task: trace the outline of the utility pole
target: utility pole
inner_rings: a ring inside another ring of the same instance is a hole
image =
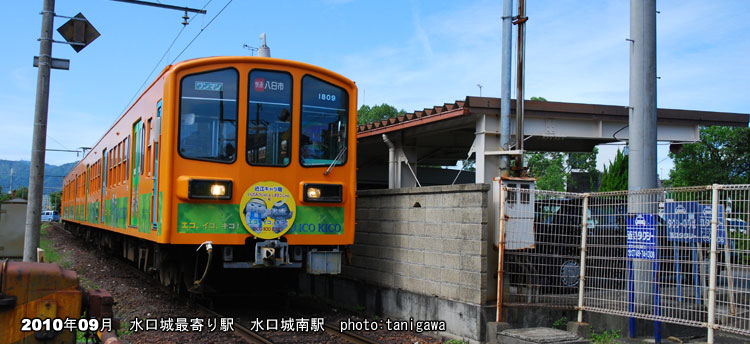
[[[25,230],[25,235],[23,261],[30,262],[36,261],[40,238],[41,212],[41,205],[43,189],[43,181],[45,158],[47,123],[50,77],[54,13],[55,0],[44,0],[42,15],[42,26],[41,31],[37,86],[32,145],[27,208]]]
[[[656,40],[656,0],[630,0],[630,43],[629,112],[629,147],[628,190],[635,191],[657,187],[657,161],[656,157],[657,137]],[[634,305],[653,305],[653,285],[654,279],[652,269],[653,260],[632,258],[632,274],[633,292],[638,296],[634,298]],[[655,214],[657,201],[655,195],[633,193],[628,195],[628,214]],[[658,321],[655,325],[655,335],[657,343],[661,341]],[[635,320],[630,318],[630,335],[635,336]]]
[[[629,190],[637,190],[657,187],[657,166],[656,162],[657,128],[656,51],[656,0],[631,0],[630,45],[630,81],[629,152],[629,161],[628,180]]]

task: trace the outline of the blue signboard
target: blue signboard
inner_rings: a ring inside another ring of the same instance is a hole
[[[698,222],[702,242],[706,243],[710,243],[711,235],[712,205],[700,205],[698,216]],[[724,216],[723,205],[718,205],[717,243],[719,245],[724,245],[726,240],[726,233],[724,223]]]
[[[667,237],[670,242],[696,242],[698,239],[697,220],[696,213],[698,213],[700,205],[696,200],[692,202],[666,202],[664,212],[667,228]]]
[[[694,200],[690,202],[666,202],[665,205],[664,215],[667,226],[667,234],[669,242],[704,243],[710,243],[712,209],[711,205],[700,204]],[[724,222],[723,205],[719,205],[718,212],[718,231],[717,236],[719,245],[724,245],[726,240],[726,233]]]
[[[627,218],[627,257],[639,259],[656,259],[656,241],[655,220],[653,214],[629,214]]]

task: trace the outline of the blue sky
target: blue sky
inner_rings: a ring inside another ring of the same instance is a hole
[[[60,43],[53,46],[53,57],[71,59],[70,71],[52,70],[47,148],[68,149],[93,145],[124,109],[145,80],[151,81],[168,63],[196,57],[222,55],[250,55],[243,45],[259,46],[258,34],[266,32],[273,57],[303,61],[336,71],[358,83],[360,102],[370,105],[388,103],[408,112],[480,94],[477,84],[483,84],[482,95],[500,97],[500,74],[501,0],[450,1],[432,0],[390,1],[352,0],[262,1],[235,0],[207,27],[229,0],[159,0],[164,3],[200,8],[206,6],[208,14],[195,16],[152,75],[147,77],[181,29],[181,12],[103,0],[74,1],[58,0],[55,13],[71,17],[81,11],[103,35],[79,53]],[[628,103],[628,64],[629,1],[528,0],[526,94],[554,101],[623,105]],[[750,53],[750,2],[742,0],[704,1],[670,1],[658,1],[657,31],[658,57],[658,107],[746,113],[750,112],[748,57]],[[29,160],[37,71],[30,64],[39,51],[42,0],[8,2],[7,9],[5,50],[0,57],[0,72],[4,81],[0,86],[0,120],[4,129],[0,138],[0,159]],[[47,152],[47,163],[59,164],[76,160],[74,153]],[[659,146],[659,172],[664,178],[673,164],[666,157],[667,146]],[[615,146],[602,146],[599,161],[600,166],[611,158]],[[203,27],[203,32],[186,51],[178,55]],[[68,19],[56,18],[55,29]]]

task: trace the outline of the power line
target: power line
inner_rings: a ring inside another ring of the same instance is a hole
[[[64,145],[49,135],[47,135],[47,139],[48,138],[55,142],[61,146],[66,149],[70,149]]]
[[[120,113],[124,113],[131,104],[136,97],[140,94],[140,92],[149,81],[154,72],[160,65],[169,52],[181,35],[185,29],[187,25],[183,25],[182,27],[171,43],[158,61],[147,76],[141,86],[136,90],[134,94]],[[201,9],[205,9],[213,0],[209,0]],[[193,16],[188,23],[189,24],[198,16]]]
[[[228,6],[234,0],[229,0],[221,10],[202,28],[201,29],[198,33],[188,44],[173,60],[170,64],[175,62],[190,46],[202,33],[205,29],[209,27],[212,23]]]

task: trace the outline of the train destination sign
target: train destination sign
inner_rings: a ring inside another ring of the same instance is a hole
[[[223,83],[221,82],[198,81],[197,81],[195,81],[195,90],[202,91],[223,91]]]
[[[656,254],[655,250],[656,246],[655,223],[653,214],[629,214],[627,218],[627,257],[639,259],[656,259]]]

